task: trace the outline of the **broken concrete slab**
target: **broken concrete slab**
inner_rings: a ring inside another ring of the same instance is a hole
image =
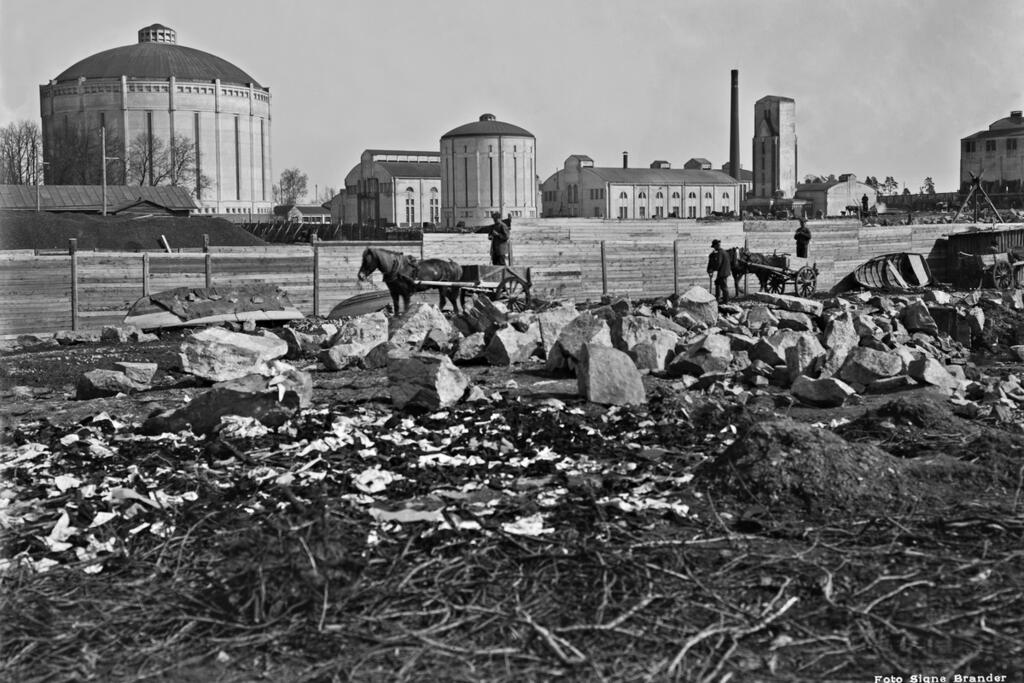
[[[795,343],[802,333],[791,330],[779,330],[762,338],[748,351],[751,361],[761,360],[770,365],[784,365],[786,361],[786,350]]]
[[[506,366],[527,361],[531,357],[538,352],[541,341],[539,326],[534,326],[527,332],[520,332],[510,325],[496,330],[492,335],[486,347],[484,355],[489,364],[499,366]]]
[[[885,351],[881,351],[861,346],[850,351],[838,374],[840,378],[848,383],[854,383],[866,386],[877,380],[899,374],[903,371],[903,361],[897,354]]]
[[[825,349],[813,333],[805,332],[799,337],[795,343],[786,349],[786,364],[791,382],[800,376],[816,377],[817,367],[826,355]]]
[[[569,323],[565,325],[559,335],[556,346],[549,355],[546,364],[548,370],[555,371],[567,368],[571,369],[569,361],[576,362],[583,344],[592,343],[612,347],[610,328],[604,320],[587,313],[582,313]]]
[[[406,357],[390,356],[387,367],[392,404],[398,409],[411,409],[434,410],[454,405],[461,400],[469,385],[469,378],[446,357],[431,354],[417,353]]]
[[[96,369],[87,372],[80,376],[76,385],[76,399],[83,400],[113,396],[121,393],[128,394],[141,388],[123,372],[115,370],[101,369]]]
[[[698,376],[708,372],[719,373],[728,371],[733,360],[733,355],[730,338],[724,335],[711,333],[702,336],[689,345],[672,359],[667,368],[668,373],[673,376],[689,375]]]
[[[790,390],[793,395],[803,402],[816,407],[839,407],[845,404],[848,398],[856,393],[852,387],[837,378],[827,378],[815,379],[805,376],[799,376],[794,379]]]
[[[579,315],[574,304],[564,303],[559,306],[542,311],[536,314],[536,320],[539,325],[544,357],[546,358],[552,348],[557,341],[562,329]]]
[[[215,327],[204,329],[190,336],[182,343],[179,355],[182,369],[187,373],[216,382],[238,378],[254,372],[260,374],[266,373],[266,363],[287,354],[288,349],[287,342],[273,335],[261,336],[238,333]]]
[[[950,374],[942,363],[935,359],[924,356],[911,362],[908,368],[908,374],[918,382],[938,387],[951,392],[960,386],[960,380]]]
[[[404,345],[418,347],[433,329],[439,329],[446,335],[450,336],[453,330],[451,324],[438,307],[432,304],[420,302],[414,304],[404,313],[399,317],[391,319],[390,324],[391,330],[389,340],[397,346]]]
[[[691,319],[706,326],[713,326],[719,321],[719,307],[716,297],[702,286],[693,286],[680,295],[676,304],[678,312],[686,314]],[[680,324],[689,327],[685,322]]]
[[[640,372],[627,354],[617,349],[598,344],[586,343],[581,348],[577,370],[578,389],[581,396],[594,403],[605,405],[638,405],[646,403],[646,396]]]
[[[939,331],[938,326],[927,306],[921,300],[916,300],[907,305],[901,312],[901,322],[909,333],[922,332],[931,335],[937,335]]]
[[[773,294],[766,292],[756,292],[750,295],[750,298],[755,301],[763,302],[776,309],[802,313],[817,317],[821,315],[823,311],[823,305],[821,302],[792,295],[778,294]]]
[[[115,369],[123,373],[135,384],[141,386],[146,386],[150,385],[154,376],[158,369],[158,363],[147,363],[119,361],[114,363]]]
[[[487,345],[484,332],[475,332],[458,340],[456,348],[452,356],[453,361],[457,363],[471,363],[485,360],[484,356]]]

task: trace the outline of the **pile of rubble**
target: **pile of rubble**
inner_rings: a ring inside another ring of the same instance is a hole
[[[400,409],[433,410],[484,397],[463,369],[468,364],[503,366],[540,363],[551,376],[574,377],[580,397],[605,406],[646,404],[645,374],[670,381],[677,388],[733,393],[788,393],[802,403],[822,408],[859,402],[861,396],[929,385],[949,395],[955,404],[972,408],[975,414],[996,412],[1006,420],[1024,399],[1024,389],[1018,376],[987,377],[969,361],[970,349],[983,341],[986,318],[978,292],[956,301],[942,290],[927,290],[921,295],[876,295],[864,293],[821,301],[759,292],[736,304],[720,305],[705,289],[695,286],[678,297],[641,305],[618,299],[584,311],[566,302],[542,310],[511,313],[483,295],[473,298],[462,313],[446,315],[433,305],[420,303],[398,318],[379,312],[338,320],[311,320],[250,334],[212,326],[192,335],[181,345],[181,370],[213,388],[181,408],[151,417],[143,428],[148,432],[176,431],[190,424],[197,433],[214,432],[222,415],[240,413],[274,425],[312,402],[312,371],[329,372],[355,368],[386,371],[393,407]],[[78,382],[79,399],[147,389],[156,367],[124,363],[123,367],[89,372]],[[1001,295],[1000,305],[1022,310],[1019,291]],[[1024,359],[1024,347],[1011,347]]]

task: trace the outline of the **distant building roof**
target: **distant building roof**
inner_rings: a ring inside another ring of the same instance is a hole
[[[219,79],[224,83],[262,87],[251,75],[224,59],[199,50],[179,45],[174,42],[156,42],[146,37],[157,31],[171,31],[170,40],[176,41],[172,31],[166,27],[155,24],[140,31],[138,43],[102,51],[79,61],[63,71],[55,78],[57,82],[75,81],[82,77],[91,79],[128,77],[165,79],[174,77],[180,80],[209,81]]]
[[[441,139],[457,137],[500,135],[508,135],[522,137],[534,137],[531,133],[520,127],[506,122],[499,121],[491,114],[482,114],[478,121],[468,123],[453,129],[443,135]]]
[[[321,215],[330,213],[329,205],[300,205],[289,204],[285,205],[276,205],[273,210],[274,215],[282,216],[286,216],[293,210],[305,215]]]
[[[375,162],[394,178],[441,178],[440,164],[436,162],[391,162],[379,161]]]
[[[113,211],[114,207],[127,207],[142,201],[176,211],[189,211],[200,208],[186,188],[163,186],[135,186],[107,185],[106,190],[108,211]],[[80,211],[84,212],[101,211],[103,204],[103,185],[43,185],[38,187],[39,206],[42,211]],[[37,199],[37,187],[33,185],[0,185],[0,209],[35,210]]]
[[[761,102],[767,100],[782,101],[791,102],[795,102],[795,99],[785,96],[767,95],[756,101]]]
[[[736,185],[738,181],[721,171],[715,170],[684,169],[639,168],[595,167],[588,170],[595,173],[605,181],[613,183],[675,184]]]
[[[992,123],[987,130],[981,131],[965,137],[961,140],[983,139],[993,137],[1002,137],[1024,135],[1024,116],[1020,110],[1015,110],[1010,113],[1010,116],[1002,118]]]
[[[739,182],[753,182],[753,171],[745,169],[741,166],[739,174]],[[722,167],[722,171],[728,175],[732,176],[730,165],[727,161]]]
[[[440,158],[440,152],[435,150],[431,151],[415,150],[372,149],[364,150],[363,155],[378,156],[427,156]]]

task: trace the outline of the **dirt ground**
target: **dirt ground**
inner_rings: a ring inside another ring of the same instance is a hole
[[[0,446],[19,463],[2,471],[0,519],[7,553],[55,563],[49,571],[13,570],[0,576],[0,680],[310,681],[377,680],[695,680],[876,681],[876,677],[947,676],[946,681],[1024,681],[1024,439],[1019,418],[977,417],[927,389],[870,396],[837,410],[798,406],[786,392],[728,385],[688,392],[677,380],[646,375],[648,406],[606,409],[579,400],[574,379],[548,375],[540,362],[506,368],[464,367],[486,398],[429,415],[392,412],[384,370],[314,371],[314,406],[275,432],[244,425],[213,438],[138,438],[134,428],[150,414],[176,406],[205,389],[180,370],[176,352],[186,332],[164,332],[157,342],[34,347],[0,353]],[[74,400],[74,385],[81,373],[116,361],[156,362],[160,367],[152,390],[106,399]],[[61,509],[80,534],[55,536]],[[1021,370],[993,356],[985,359],[1000,371]]]

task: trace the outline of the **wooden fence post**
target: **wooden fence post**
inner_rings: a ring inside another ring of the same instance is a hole
[[[603,239],[600,243],[600,259],[601,267],[602,291],[603,295],[608,295],[607,267],[606,256],[606,243]]]
[[[678,298],[679,294],[679,239],[673,241],[673,290],[676,297]]]
[[[320,299],[320,274],[319,241],[314,233],[311,239],[313,252],[313,317],[319,317],[320,313],[319,301]]]
[[[77,239],[71,238],[69,241],[69,250],[71,274],[71,325],[72,331],[78,331],[78,279],[77,256]]]
[[[143,253],[142,276],[143,281],[142,292],[142,296],[149,296],[150,292],[150,257],[149,253]]]
[[[208,289],[212,287],[212,255],[209,251],[209,234],[203,234],[203,251],[205,255],[205,287]]]

